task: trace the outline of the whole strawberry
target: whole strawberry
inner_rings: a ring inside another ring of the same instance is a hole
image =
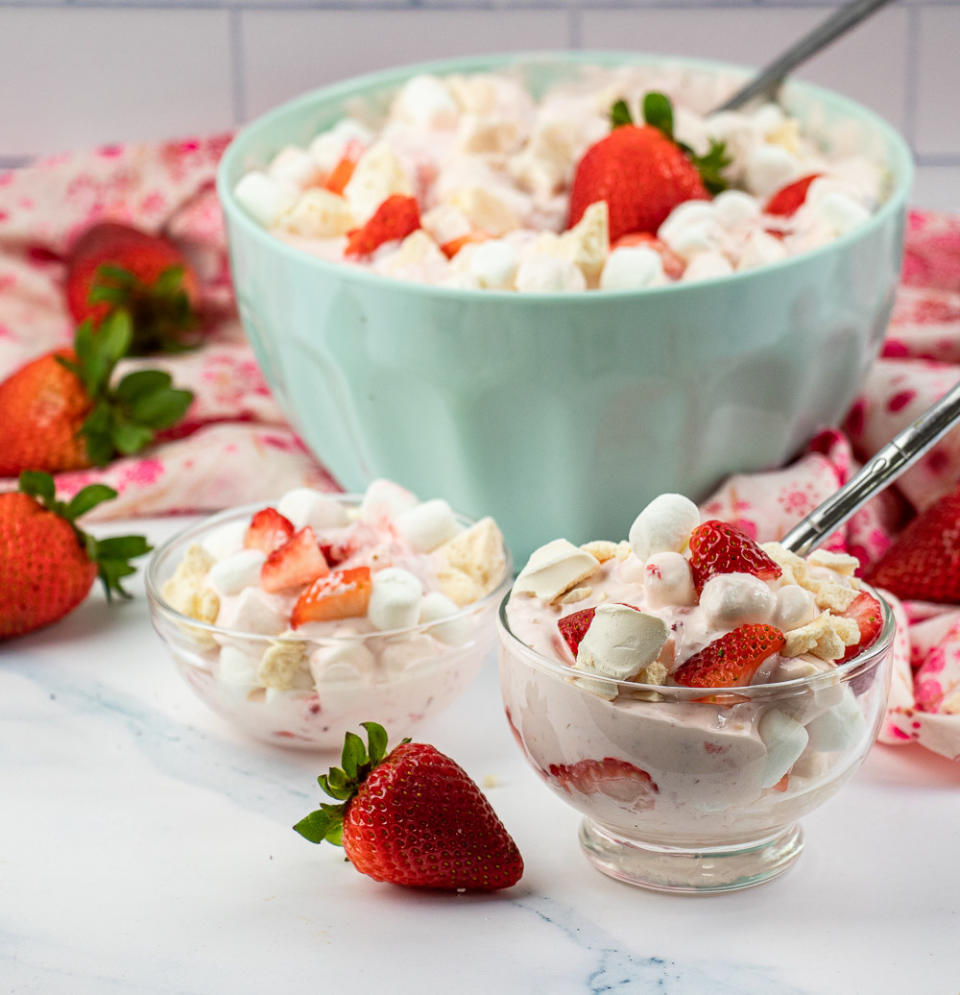
[[[199,294],[197,278],[180,251],[166,239],[123,224],[107,222],[91,226],[73,245],[68,260],[66,287],[68,306],[77,324],[90,319],[95,328],[119,307],[132,315],[134,332],[130,353],[137,355],[158,351],[178,351],[196,344],[197,320],[195,310]]]
[[[172,389],[168,373],[144,370],[128,374],[114,387],[109,382],[117,362],[128,353],[132,336],[131,320],[125,311],[116,311],[95,331],[88,320],[77,329],[73,350],[59,350],[34,359],[0,384],[0,476],[14,476],[24,470],[57,472],[107,464],[116,453],[128,455],[139,451],[151,442],[156,431],[174,425],[183,415],[194,397],[189,391]]]
[[[960,604],[960,488],[944,496],[910,522],[879,561],[868,570],[865,579],[875,586],[884,588],[901,598],[935,602]]]
[[[128,561],[149,552],[150,548],[142,536],[130,536],[97,540],[78,529],[74,521],[100,503],[116,496],[116,492],[104,485],[92,485],[80,491],[68,503],[56,500],[53,479],[47,474],[31,472],[20,474],[19,491],[0,494],[0,639],[21,635],[51,623],[64,616],[84,600],[97,576],[103,581],[108,598],[115,593],[128,597],[119,581],[134,572]]]
[[[413,887],[492,890],[513,886],[523,874],[523,862],[516,845],[484,796],[459,765],[432,746],[404,741],[387,755],[387,733],[378,723],[364,722],[368,740],[367,749],[357,735],[347,732],[340,767],[318,778],[322,789],[341,804],[324,804],[293,827],[310,842],[340,844],[357,870],[377,880]]]
[[[591,204],[604,199],[608,204],[610,242],[614,243],[625,235],[640,232],[655,233],[676,205],[689,200],[708,199],[711,193],[724,187],[719,172],[727,163],[722,145],[714,146],[706,157],[698,157],[674,140],[672,107],[664,94],[648,93],[643,102],[645,125],[634,125],[625,103],[621,100],[614,106],[611,116],[614,127],[611,133],[589,148],[577,166],[571,188],[569,226],[574,226]]]

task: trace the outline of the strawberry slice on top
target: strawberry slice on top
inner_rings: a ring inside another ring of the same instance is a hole
[[[558,627],[563,638],[573,654],[576,657],[580,643],[585,636],[595,615],[595,608],[588,608],[573,613],[558,620]]]
[[[244,537],[244,549],[257,549],[268,555],[288,541],[293,535],[295,530],[292,523],[275,509],[271,507],[267,507],[255,513],[251,520]]]
[[[845,654],[837,663],[844,663],[866,650],[876,641],[882,628],[883,618],[881,607],[878,601],[871,595],[865,591],[860,593],[850,605],[843,615],[856,621],[860,632],[860,639],[858,643],[848,647]]]
[[[773,194],[768,201],[764,209],[765,213],[779,216],[788,217],[792,216],[805,202],[810,185],[819,177],[819,172],[801,178],[785,186]]]
[[[382,202],[373,215],[362,227],[348,232],[345,256],[370,256],[378,247],[386,242],[403,239],[421,227],[418,202],[415,197],[395,193]]]
[[[783,574],[780,566],[752,539],[736,526],[714,519],[705,522],[695,528],[691,534],[689,545],[691,555],[690,564],[696,590],[700,593],[709,579],[720,574],[737,572],[751,574],[763,580],[775,579]]]
[[[316,579],[300,596],[293,609],[291,620],[292,629],[309,622],[336,620],[366,615],[372,587],[371,571],[367,565],[343,570],[337,570]]]
[[[672,674],[673,680],[679,685],[698,688],[747,686],[759,666],[768,658],[779,651],[785,643],[784,633],[773,626],[765,624],[745,624],[723,635],[689,658]]]
[[[295,533],[287,542],[270,552],[261,567],[260,578],[261,587],[267,592],[272,593],[308,584],[330,572],[329,567],[319,547],[313,530],[308,526]]]

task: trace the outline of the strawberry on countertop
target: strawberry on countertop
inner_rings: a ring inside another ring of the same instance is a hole
[[[166,239],[123,224],[106,222],[91,226],[74,244],[69,255],[66,282],[68,306],[77,324],[90,319],[95,327],[120,307],[132,315],[134,332],[130,352],[137,355],[158,351],[179,351],[194,345],[197,320],[194,312],[199,294],[197,277],[179,250]]]
[[[115,593],[127,597],[120,580],[136,571],[127,561],[149,552],[150,547],[142,536],[127,536],[97,540],[78,529],[74,521],[103,501],[116,497],[116,491],[99,483],[80,490],[69,502],[57,501],[53,479],[46,473],[25,472],[20,475],[19,491],[0,494],[0,639],[24,634],[60,619],[84,600],[97,576],[102,580],[108,599]]]
[[[591,204],[604,199],[608,204],[610,242],[615,243],[625,235],[637,232],[655,233],[674,207],[688,200],[707,199],[725,186],[720,172],[728,163],[722,144],[714,145],[706,156],[700,157],[674,140],[672,107],[667,97],[659,93],[647,93],[643,106],[645,125],[635,125],[624,100],[615,104],[611,114],[613,131],[589,148],[578,163],[571,188],[569,227],[574,227]]]
[[[127,374],[114,386],[109,383],[117,362],[128,354],[133,333],[129,314],[120,310],[112,312],[96,331],[88,320],[77,329],[73,349],[48,353],[28,363],[0,385],[0,476],[13,476],[24,470],[57,472],[107,464],[117,453],[128,456],[145,448],[159,430],[169,428],[181,419],[194,397],[191,392],[172,388],[169,373],[146,369]]]
[[[696,589],[699,593],[708,580],[717,575],[735,572],[751,574],[763,580],[769,580],[782,576],[781,568],[758,544],[737,527],[718,520],[708,520],[695,528],[690,536],[689,545],[691,554],[690,565]]]
[[[745,624],[725,634],[685,661],[672,675],[674,681],[680,685],[699,688],[746,686],[762,662],[780,650],[784,645],[785,639],[783,633],[776,627],[764,624]]]
[[[354,733],[347,732],[340,767],[317,779],[325,792],[341,804],[323,804],[293,828],[314,844],[326,841],[343,846],[346,854],[357,870],[379,881],[408,886],[455,890],[472,889],[489,891],[512,886],[521,878],[524,864],[515,843],[480,790],[460,766],[432,746],[405,740],[388,754],[386,730],[374,722],[365,722],[368,747]]]

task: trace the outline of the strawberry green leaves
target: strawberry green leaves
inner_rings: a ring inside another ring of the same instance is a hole
[[[656,128],[672,141],[675,141],[673,113],[672,104],[667,96],[659,92],[648,92],[643,99],[642,110],[645,123]]]
[[[619,98],[612,106],[610,113],[610,121],[612,129],[626,125],[633,125],[633,117],[625,100]]]
[[[72,525],[78,541],[85,550],[90,561],[96,564],[108,601],[115,593],[126,599],[131,597],[121,584],[122,579],[136,572],[129,560],[145,555],[152,549],[143,536],[121,536],[99,540],[77,528],[76,519],[105,501],[117,498],[117,491],[103,484],[93,484],[82,489],[69,501],[57,500],[54,480],[50,474],[33,471],[23,471],[19,478],[19,490],[38,500],[46,509],[64,519]]]

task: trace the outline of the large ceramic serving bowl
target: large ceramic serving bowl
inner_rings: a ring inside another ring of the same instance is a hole
[[[218,191],[225,210],[235,286],[242,319],[270,385],[308,444],[347,490],[362,490],[373,476],[388,476],[421,493],[440,494],[469,515],[493,514],[521,563],[533,548],[557,534],[578,541],[627,531],[626,511],[667,490],[702,497],[728,473],[776,466],[798,450],[815,431],[839,419],[851,401],[881,343],[900,266],[905,207],[912,172],[909,151],[894,129],[863,107],[820,88],[792,81],[781,100],[826,147],[864,153],[888,165],[891,195],[867,222],[829,245],[769,266],[699,283],[683,283],[642,290],[559,295],[465,290],[398,281],[349,265],[327,262],[281,242],[248,216],[233,196],[234,185],[248,169],[265,165],[284,144],[301,144],[339,120],[356,101],[383,107],[401,84],[414,74],[513,69],[522,73],[534,94],[586,64],[669,64],[700,72],[742,77],[748,70],[715,63],[616,53],[578,53],[483,57],[408,67],[341,83],[303,96],[253,121],[233,141],[219,166]]]

